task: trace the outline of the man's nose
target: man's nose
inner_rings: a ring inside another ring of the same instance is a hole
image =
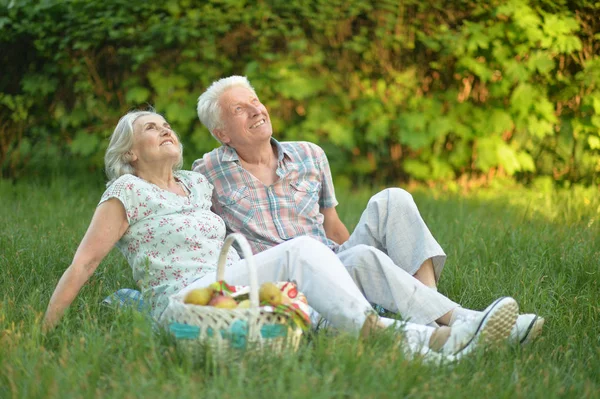
[[[249,109],[250,111],[251,116],[255,116],[261,113],[260,108],[252,104],[251,104]]]

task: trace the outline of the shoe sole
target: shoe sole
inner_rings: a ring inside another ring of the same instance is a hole
[[[484,345],[494,345],[507,340],[518,316],[518,303],[512,298],[508,297],[504,297],[496,300],[493,304],[488,307],[489,309],[481,321],[475,333],[469,342],[463,347],[459,353],[464,354],[468,352],[479,343],[480,339]]]
[[[535,317],[529,325],[527,330],[523,338],[520,342],[521,345],[526,345],[534,340],[541,334],[545,319],[536,315]]]

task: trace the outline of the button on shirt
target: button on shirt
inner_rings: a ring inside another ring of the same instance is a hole
[[[213,210],[225,220],[228,232],[241,232],[249,241],[254,253],[258,253],[295,237],[305,235],[310,236],[337,250],[338,244],[327,238],[323,226],[324,217],[319,209],[335,207],[338,203],[335,196],[331,173],[325,152],[318,146],[307,142],[279,142],[271,138],[271,143],[277,150],[278,158],[276,174],[280,179],[268,187],[243,168],[237,153],[232,147],[222,146],[206,154],[194,162],[192,170],[204,174],[214,187],[213,196]]]

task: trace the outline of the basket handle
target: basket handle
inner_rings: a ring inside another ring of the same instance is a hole
[[[230,248],[234,241],[237,241],[241,249],[249,271],[250,289],[249,299],[251,307],[256,308],[259,306],[258,286],[258,280],[252,251],[246,238],[241,233],[231,233],[225,240],[219,256],[217,268],[217,281],[224,279],[225,269],[227,259],[227,255]]]

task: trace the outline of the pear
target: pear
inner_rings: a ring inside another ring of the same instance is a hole
[[[211,288],[216,291],[220,291],[221,290],[221,286],[219,282],[217,281],[218,282],[214,282],[209,285],[209,288]]]
[[[266,302],[271,305],[274,306],[281,304],[282,300],[282,294],[278,287],[273,283],[267,282],[262,284],[259,290],[259,298],[260,302]]]
[[[214,289],[210,287],[204,287],[206,288],[193,289],[187,293],[184,299],[184,303],[189,304],[201,305],[204,306],[208,304],[212,297],[214,293]]]
[[[229,309],[233,309],[237,307],[238,305],[234,298],[230,296],[222,295],[217,295],[207,304],[210,306],[212,306],[216,308]]]
[[[250,301],[249,299],[245,299],[245,300],[240,301],[237,308],[244,309],[250,308]]]

